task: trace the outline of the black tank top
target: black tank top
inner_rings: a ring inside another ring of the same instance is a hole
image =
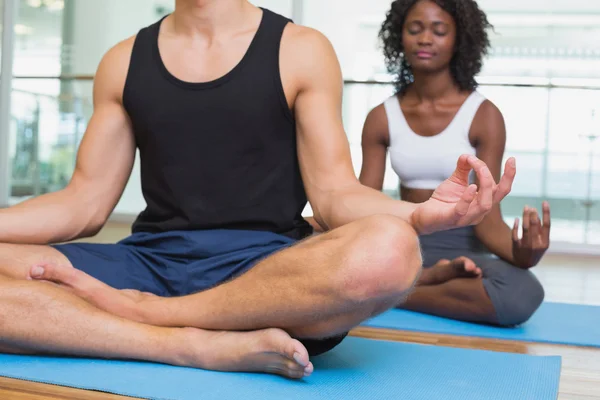
[[[282,33],[289,20],[264,8],[261,23],[245,55],[237,66],[221,78],[205,83],[184,82],[170,74],[163,63],[158,50],[158,37],[161,20],[141,30],[136,37],[123,96],[124,107],[130,116],[141,161],[141,185],[147,207],[138,217],[133,226],[133,232],[160,232],[176,230],[235,229],[269,231],[300,239],[312,233],[312,228],[301,216],[307,200],[297,158],[295,124],[284,93],[279,70],[279,52]]]

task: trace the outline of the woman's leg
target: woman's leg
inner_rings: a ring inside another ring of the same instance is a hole
[[[469,278],[469,272],[459,268],[454,267],[454,277],[447,264],[441,263],[429,268],[427,272],[431,274],[436,270],[443,270],[447,280],[430,283],[421,281],[415,289],[399,307],[405,309],[464,321],[495,324],[505,326],[512,326],[520,324],[528,320],[538,308],[544,299],[544,292],[540,283],[530,271],[521,269],[489,255],[473,254],[466,254],[482,272],[482,277],[472,273]]]

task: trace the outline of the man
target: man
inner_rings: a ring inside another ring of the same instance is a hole
[[[360,184],[354,174],[341,118],[342,78],[333,48],[321,34],[251,5],[245,0],[176,0],[176,12],[111,49],[100,63],[95,82],[93,116],[81,145],[76,170],[67,188],[1,211],[0,234],[1,247],[0,314],[14,323],[2,325],[0,336],[5,351],[54,353],[140,359],[228,371],[263,371],[300,379],[313,371],[308,356],[324,353],[339,343],[351,328],[396,304],[411,288],[422,266],[417,234],[477,223],[509,192],[515,173],[514,159],[507,164],[506,174],[497,186],[485,164],[474,157],[461,156],[454,176],[441,185],[429,201],[419,206],[393,200]],[[46,246],[94,234],[103,226],[120,196],[131,171],[136,147],[141,151],[142,188],[148,206],[135,223],[131,237],[115,245],[77,244]],[[318,222],[331,232],[310,239],[311,227],[301,216],[308,197]],[[474,168],[481,186],[468,185],[468,172]]]

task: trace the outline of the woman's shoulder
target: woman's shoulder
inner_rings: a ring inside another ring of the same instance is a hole
[[[503,120],[503,115],[501,111],[497,105],[491,100],[486,97],[478,91],[473,92],[479,99],[480,105],[476,113],[474,122],[479,119],[480,120],[489,120],[492,122],[498,122],[499,120]]]
[[[389,136],[388,119],[386,108],[386,100],[380,104],[370,110],[366,118],[363,131],[363,139],[370,138],[384,139]]]
[[[476,136],[476,140],[480,140],[488,136],[505,136],[505,124],[504,117],[499,107],[490,100],[484,97],[474,117],[471,125],[470,134]]]

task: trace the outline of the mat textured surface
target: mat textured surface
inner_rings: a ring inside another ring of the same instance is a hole
[[[149,399],[189,400],[204,399],[327,399],[362,399],[377,400],[381,399],[512,400],[557,400],[561,364],[561,357],[545,357],[369,340],[349,337],[332,352],[314,359],[315,373],[310,377],[300,381],[293,381],[270,375],[213,372],[146,363],[64,358],[0,355],[0,376]]]

